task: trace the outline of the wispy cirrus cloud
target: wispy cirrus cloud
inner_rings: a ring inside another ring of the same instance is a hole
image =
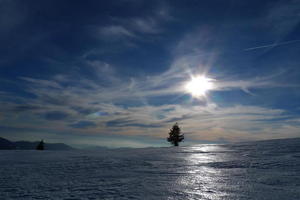
[[[292,40],[290,41],[285,41],[277,43],[278,42],[271,44],[267,44],[259,46],[247,48],[248,49],[243,49],[246,51],[250,51],[254,50],[267,48],[271,48],[279,46],[291,44],[300,42],[300,40]]]
[[[136,36],[134,32],[130,30],[123,26],[119,25],[109,25],[111,26],[100,27],[98,30],[99,35],[100,33],[100,38],[102,38],[105,40],[107,39],[116,40],[128,38],[135,38]]]
[[[259,18],[252,22],[254,27],[258,27],[264,30],[261,34],[266,34],[266,32],[268,36],[268,40],[258,43],[254,44],[254,45],[244,49],[245,51],[249,51],[262,49],[263,50],[268,51],[274,48],[299,42],[299,38],[294,38],[290,40],[286,40],[286,37],[290,34],[299,26],[300,20],[299,12],[300,12],[300,0],[291,0],[283,2],[284,1],[275,2],[269,5],[263,14]]]
[[[166,101],[163,105],[149,105],[143,101],[140,106],[122,106],[131,100],[137,101],[140,97],[147,100],[150,97],[154,96],[158,97],[172,94],[179,95],[185,91],[172,89],[179,86],[169,86],[166,82],[178,79],[178,77],[170,77],[165,80],[160,80],[164,77],[156,76],[145,80],[141,79],[134,79],[136,83],[120,81],[109,86],[104,86],[96,80],[88,80],[82,77],[73,83],[72,77],[64,76],[59,76],[47,81],[38,79],[28,78],[22,78],[28,86],[27,92],[34,94],[37,98],[24,100],[25,105],[21,103],[16,104],[10,103],[9,107],[18,109],[21,114],[15,121],[20,121],[26,116],[31,116],[30,119],[43,120],[39,116],[44,115],[46,120],[54,124],[57,130],[64,131],[80,132],[83,128],[87,134],[92,133],[106,133],[130,135],[146,135],[154,137],[165,137],[164,133],[172,123],[179,121],[189,136],[195,139],[217,140],[219,138],[234,141],[243,139],[268,138],[274,137],[274,131],[276,126],[280,131],[289,123],[289,135],[292,136],[296,134],[293,130],[300,125],[291,123],[286,120],[286,125],[278,125],[276,119],[288,118],[289,116],[284,110],[253,106],[238,105],[229,107],[223,107],[211,102],[204,104],[174,104]],[[229,90],[240,88],[244,83],[231,81],[231,83],[218,88],[220,90]],[[247,82],[246,87],[260,87],[267,84],[257,85],[258,80]],[[22,127],[22,123],[19,123],[18,127]],[[152,81],[157,78],[157,82]],[[29,125],[34,128],[34,124]],[[7,116],[8,119],[13,116]],[[73,84],[65,84],[69,82]]]
[[[93,34],[98,33],[99,39],[103,40],[118,41],[122,40],[125,41],[142,40],[142,37],[144,40],[146,35],[155,35],[163,31],[163,24],[167,23],[167,22],[172,20],[174,18],[170,14],[170,8],[166,4],[162,5],[162,4],[156,7],[153,12],[151,12],[147,15],[130,17],[126,18],[116,17],[112,17],[111,20],[113,25],[97,26],[92,29]]]

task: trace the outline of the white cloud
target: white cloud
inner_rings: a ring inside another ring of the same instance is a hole
[[[82,120],[94,122],[96,126],[84,131],[87,134],[95,134],[99,133],[133,135],[146,135],[154,137],[165,137],[170,126],[177,121],[179,122],[185,132],[189,133],[188,137],[196,139],[207,140],[217,140],[221,138],[232,141],[255,139],[265,139],[275,137],[289,137],[298,135],[295,131],[299,125],[298,121],[292,120],[287,120],[290,116],[286,114],[284,110],[253,106],[238,105],[230,107],[221,107],[211,102],[204,104],[169,104],[157,106],[144,104],[146,105],[124,107],[113,103],[118,102],[126,103],[126,101],[137,99],[136,93],[147,99],[147,95],[155,93],[149,89],[149,93],[142,91],[130,93],[126,86],[119,86],[118,90],[114,92],[109,92],[115,88],[105,88],[94,84],[94,88],[86,87],[85,83],[93,82],[85,80],[78,80],[78,85],[59,89],[55,88],[49,88],[47,84],[39,84],[39,82],[28,79],[30,84],[34,90],[29,90],[39,98],[32,100],[25,100],[31,105],[25,113],[20,113],[18,117],[12,120],[12,115],[5,121],[11,121],[19,127],[28,127],[44,130],[48,130],[71,131],[68,125]],[[69,114],[67,121],[46,121],[40,118],[40,114],[57,110],[64,112]],[[4,107],[15,107],[19,104],[11,104]],[[106,126],[111,122],[118,124],[115,126]],[[75,133],[79,133],[83,130],[71,130]],[[35,106],[40,108],[36,110],[30,109]],[[31,123],[39,120],[39,123]],[[61,85],[58,80],[57,85]],[[60,100],[66,100],[61,103]],[[135,84],[142,84],[138,82]]]
[[[114,25],[104,26],[98,27],[97,30],[99,38],[103,40],[109,40],[113,41],[124,40],[140,40],[141,38],[146,39],[144,38],[148,35],[160,34],[159,33],[163,32],[163,25],[167,22],[171,21],[173,19],[170,14],[170,8],[164,4],[157,7],[149,14],[145,16],[139,16],[124,18],[116,17],[112,17],[112,21]],[[131,43],[131,45],[135,45]]]
[[[133,32],[124,27],[120,25],[109,25],[111,26],[100,27],[98,30],[99,35],[100,33],[100,39],[106,40],[107,39],[114,39],[131,38],[135,38],[136,36]]]
[[[158,24],[158,20],[157,22],[154,18],[148,17],[150,18],[134,18],[130,20],[129,19],[129,24],[133,30],[134,30],[141,33],[155,34],[161,32],[161,29]]]

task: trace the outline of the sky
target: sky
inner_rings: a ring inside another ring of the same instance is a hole
[[[0,136],[13,140],[25,140],[34,141],[43,139],[47,142],[62,142],[72,145],[95,145],[111,147],[131,147],[168,146],[166,139],[170,128],[177,122],[185,136],[185,145],[199,143],[217,143],[300,137],[300,0],[269,1],[211,0],[207,1],[191,0],[161,0],[157,1],[129,0],[102,1],[96,0],[79,1],[63,0],[0,0]],[[196,97],[185,87],[196,77],[205,77],[213,86],[202,95]]]

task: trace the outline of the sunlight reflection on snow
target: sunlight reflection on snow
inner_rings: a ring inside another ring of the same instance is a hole
[[[207,163],[217,162],[221,162],[224,158],[218,154],[213,152],[219,152],[224,150],[221,146],[211,145],[202,145],[200,146],[188,147],[183,151],[189,154],[185,157],[187,169],[185,176],[181,176],[178,180],[178,184],[182,185],[186,189],[185,193],[189,194],[188,199],[218,199],[225,196],[227,194],[220,191],[220,187],[224,187],[224,180],[222,180],[222,171],[218,169],[206,166]]]

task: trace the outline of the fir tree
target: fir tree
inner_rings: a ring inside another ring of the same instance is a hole
[[[170,128],[169,137],[168,136],[167,141],[171,143],[175,146],[178,146],[180,142],[184,140],[184,134],[181,134],[181,130],[179,126],[178,127],[178,123],[175,123],[171,129]]]
[[[44,150],[44,142],[42,139],[41,142],[37,145],[36,150]]]

